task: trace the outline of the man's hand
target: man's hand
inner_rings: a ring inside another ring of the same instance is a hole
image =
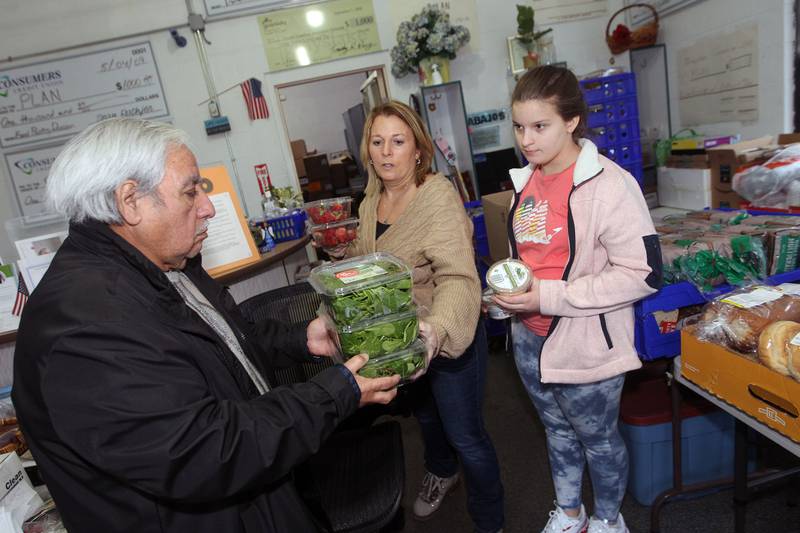
[[[360,407],[365,405],[374,403],[387,404],[397,395],[397,386],[400,380],[400,376],[396,375],[378,378],[367,378],[360,376],[357,372],[365,365],[368,360],[368,354],[360,354],[350,358],[344,364],[352,373],[361,392]]]
[[[503,309],[514,313],[526,313],[539,312],[540,308],[540,299],[539,288],[540,280],[534,277],[530,287],[527,292],[519,295],[509,295],[495,294],[493,297],[494,301]]]
[[[309,323],[307,330],[307,346],[310,353],[317,356],[331,356],[337,353],[338,348],[335,340],[326,326],[325,320],[319,317]]]

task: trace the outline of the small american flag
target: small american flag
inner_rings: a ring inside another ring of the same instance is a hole
[[[261,91],[261,82],[253,77],[240,84],[247,107],[250,120],[265,119],[269,117],[269,113],[265,99]]]
[[[18,283],[16,299],[12,309],[12,315],[16,316],[20,316],[27,301],[29,296],[29,292],[27,286],[21,273],[18,273]]]

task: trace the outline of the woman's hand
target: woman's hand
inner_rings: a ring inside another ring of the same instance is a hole
[[[314,248],[321,249],[333,259],[341,259],[345,256],[349,243],[338,244],[337,246],[329,248],[317,244],[316,240],[312,239],[311,243]]]
[[[427,322],[420,320],[419,323],[419,333],[424,342],[427,349],[426,356],[426,363],[424,368],[419,370],[409,377],[411,380],[415,380],[426,372],[431,360],[438,355],[440,341],[435,328]]]
[[[495,294],[492,299],[503,309],[513,313],[531,313],[540,311],[540,301],[539,288],[540,280],[534,277],[528,291],[522,294],[516,295],[507,295]]]

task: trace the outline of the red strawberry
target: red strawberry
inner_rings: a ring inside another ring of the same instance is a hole
[[[341,227],[336,228],[335,231],[335,236],[339,243],[344,243],[348,242],[347,239],[347,231],[345,227]]]
[[[348,242],[356,239],[357,235],[356,229],[354,228],[349,228],[346,230],[347,238]]]
[[[325,230],[325,233],[323,241],[325,247],[331,248],[337,246],[338,242],[334,230]]]

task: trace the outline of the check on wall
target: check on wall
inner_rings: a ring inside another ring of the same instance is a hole
[[[26,145],[50,143],[76,134],[95,122],[112,117],[125,117],[155,119],[168,116],[169,113],[155,59],[149,41],[135,44],[0,70],[0,149],[5,150]]]

